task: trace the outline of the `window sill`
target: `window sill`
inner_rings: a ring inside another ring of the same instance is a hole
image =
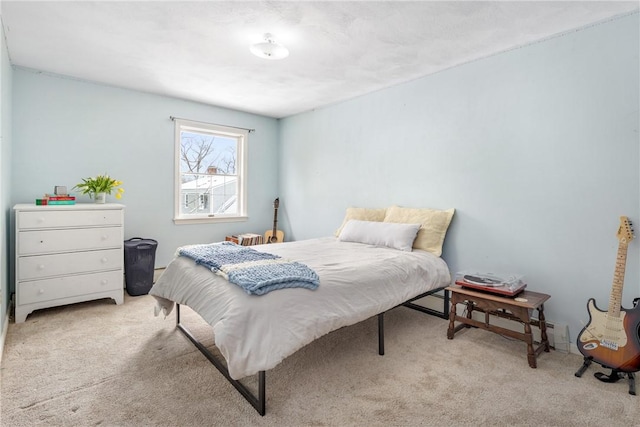
[[[173,220],[175,224],[195,224],[218,223],[243,222],[248,220],[248,216],[243,216],[227,217],[221,216],[219,217],[206,217],[184,218],[174,218]]]

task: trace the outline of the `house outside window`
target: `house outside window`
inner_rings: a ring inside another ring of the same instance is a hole
[[[247,130],[180,119],[175,118],[175,206],[174,223],[187,223],[233,221],[245,220],[247,211],[246,200],[246,150],[248,135]]]

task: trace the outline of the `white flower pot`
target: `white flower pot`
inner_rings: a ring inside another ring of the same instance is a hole
[[[95,203],[103,204],[106,203],[106,194],[105,192],[101,192],[99,193],[95,193],[94,198],[95,196]]]

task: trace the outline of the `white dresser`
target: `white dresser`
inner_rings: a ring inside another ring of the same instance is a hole
[[[104,298],[113,298],[117,304],[122,304],[124,297],[123,272],[124,204],[97,204],[86,203],[73,205],[39,206],[28,204],[14,205],[16,229],[16,290],[15,323],[25,322],[28,314],[38,309]]]

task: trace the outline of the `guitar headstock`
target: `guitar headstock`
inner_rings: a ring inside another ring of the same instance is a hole
[[[622,242],[629,243],[634,237],[632,225],[629,219],[625,216],[620,216],[620,225],[616,235],[619,241]]]
[[[276,198],[274,201],[273,205],[275,209],[278,209],[279,207],[279,198]]]

